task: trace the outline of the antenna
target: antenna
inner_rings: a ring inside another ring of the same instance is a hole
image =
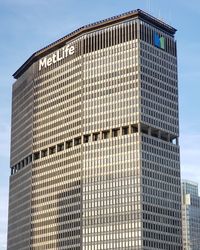
[[[158,13],[158,19],[161,20],[161,12],[159,8]]]
[[[172,22],[172,13],[170,9],[169,14],[169,23],[171,26]]]
[[[163,22],[164,22],[164,19],[161,15],[161,11],[162,10],[158,9],[158,19]]]
[[[151,12],[151,0],[149,0],[149,15]]]
[[[151,0],[147,0],[147,11],[150,15],[151,9]]]

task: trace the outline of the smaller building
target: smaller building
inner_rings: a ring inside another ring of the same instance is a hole
[[[183,239],[183,250],[200,250],[200,198],[198,192],[198,184],[194,182],[186,180],[185,180],[183,181],[182,182],[182,217]]]

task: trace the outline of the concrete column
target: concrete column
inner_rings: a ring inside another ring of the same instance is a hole
[[[131,134],[131,125],[129,125],[128,128],[128,134]]]
[[[138,123],[138,131],[140,134],[141,130],[141,123]]]
[[[102,135],[103,137],[102,132],[103,131],[100,131],[100,140],[104,139],[103,138]]]
[[[112,138],[112,129],[110,129],[110,134],[109,138]]]
[[[120,127],[119,136],[122,136],[122,127]]]

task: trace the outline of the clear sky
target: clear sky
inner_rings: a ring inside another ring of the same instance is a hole
[[[194,0],[191,1],[183,0],[97,0],[0,0],[0,22],[1,26],[0,31],[0,160],[1,164],[0,183],[0,250],[6,250],[7,215],[9,168],[10,121],[11,113],[11,87],[14,80],[12,75],[25,61],[34,52],[40,49],[50,43],[83,25],[138,8],[150,12],[150,14],[162,19],[178,29],[176,37],[178,41],[179,81],[180,106],[181,150],[181,164],[183,177],[200,183],[200,110],[200,99],[199,95],[200,89],[200,34],[199,30],[200,6],[200,0]]]

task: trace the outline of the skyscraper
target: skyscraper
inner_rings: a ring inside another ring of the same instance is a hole
[[[199,250],[200,248],[200,198],[198,194],[198,184],[194,182],[186,180],[185,179],[182,183],[182,216],[183,238],[183,249],[186,250]]]
[[[16,81],[13,86],[10,191],[8,237],[8,250],[70,249],[74,250],[123,249],[138,250],[163,249],[178,250],[182,249],[181,230],[181,186],[180,179],[178,97],[177,64],[175,29],[163,22],[140,10],[136,10],[82,27],[33,54],[14,74]]]

